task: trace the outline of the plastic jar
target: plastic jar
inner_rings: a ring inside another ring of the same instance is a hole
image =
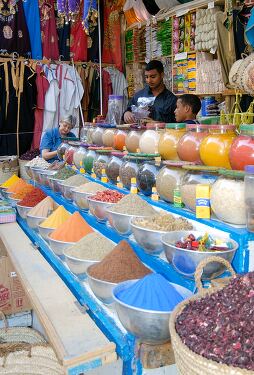
[[[115,125],[119,125],[121,123],[121,119],[123,110],[123,96],[115,95],[109,95],[108,105],[108,109],[107,120],[108,122]]]
[[[63,160],[66,152],[70,147],[70,146],[67,141],[63,140],[63,142],[58,146],[57,151],[57,155],[60,160]]]
[[[139,166],[137,173],[137,186],[138,188],[143,194],[148,196],[152,194],[152,188],[155,187],[156,183],[156,179],[160,166],[156,165],[155,161],[145,161],[144,163]]]
[[[188,166],[183,166],[183,169],[188,172],[182,178],[180,186],[180,190],[182,201],[186,207],[195,212],[196,210],[196,188],[198,184],[207,184],[211,186],[217,180],[218,176],[218,169],[211,167],[211,168],[203,166],[198,167]]]
[[[186,131],[186,124],[184,123],[175,123],[171,124],[166,124],[166,128],[164,132],[164,133],[161,134],[158,146],[158,151],[163,159],[166,160],[179,160],[179,158],[177,152],[177,146],[179,141]]]
[[[90,124],[88,127],[87,134],[87,143],[92,144],[93,142],[92,137],[93,133],[95,130],[95,124],[91,123]]]
[[[114,143],[114,135],[116,130],[114,129],[116,128],[107,128],[109,129],[105,129],[103,134],[102,137],[102,141],[104,146],[109,147],[113,147]]]
[[[254,189],[254,165],[249,165],[245,167],[245,175],[244,179],[245,191],[245,197],[246,215],[247,227],[249,231],[254,232],[254,193],[253,195]]]
[[[203,138],[205,138],[208,134],[208,129],[209,129],[208,125],[194,124],[186,124],[186,134],[183,135],[179,141],[177,147],[177,152],[178,156],[181,160],[199,163],[201,163],[200,152],[200,144]]]
[[[103,127],[97,126],[96,127],[92,133],[92,143],[99,146],[103,146],[103,140],[102,138],[104,131]]]
[[[173,203],[174,201],[174,191],[179,185],[180,187],[181,180],[186,173],[186,170],[183,170],[182,167],[185,164],[181,162],[176,163],[172,163],[164,162],[165,166],[161,169],[157,175],[156,182],[157,193],[161,196],[159,197],[167,202],[169,202]]]
[[[109,162],[110,156],[111,151],[104,150],[102,151],[96,151],[96,156],[94,160],[93,165],[94,173],[96,174],[97,178],[101,178],[103,169],[106,169],[107,163]]]
[[[246,223],[245,199],[244,190],[244,172],[236,171],[220,170],[220,176],[211,187],[210,202],[212,210],[218,219],[232,224],[243,225]]]
[[[240,125],[240,135],[235,138],[231,146],[229,156],[230,162],[232,169],[239,170],[244,170],[246,165],[254,165],[254,125]]]
[[[75,151],[73,157],[73,162],[77,169],[83,167],[84,161],[84,159],[87,153],[87,150],[85,146],[84,145],[80,145]]]
[[[158,153],[158,147],[161,131],[165,128],[165,124],[163,123],[149,123],[146,125],[146,129],[140,138],[139,145],[140,152],[149,154]]]
[[[80,133],[80,137],[81,141],[86,142],[88,142],[88,134],[91,127],[91,123],[87,122],[86,121],[84,125],[81,129]]]
[[[235,131],[235,125],[209,125],[209,135],[202,140],[200,146],[200,156],[203,163],[208,166],[214,166],[218,167],[231,169],[229,158],[229,152],[231,145],[233,141],[236,136]]]
[[[85,170],[87,173],[91,173],[92,172],[93,164],[94,160],[96,156],[96,151],[89,148],[85,156],[83,166]]]
[[[114,135],[114,139],[113,146],[116,150],[124,151],[123,150],[125,146],[125,140],[127,135],[128,129],[129,128],[120,128],[122,129],[117,129]]]
[[[119,173],[120,180],[125,188],[130,189],[131,185],[131,179],[133,178],[137,178],[138,169],[140,164],[141,164],[148,159],[144,158],[126,155],[123,159],[123,162],[120,168]]]
[[[142,135],[144,132],[144,128],[138,128],[134,129],[131,129],[129,133],[127,135],[125,141],[127,151],[134,153],[138,152],[140,139]]]
[[[111,155],[110,159],[106,166],[106,174],[110,182],[115,183],[117,182],[117,177],[119,177],[120,169],[120,168],[123,163],[123,158],[124,154],[120,152],[112,152]]]
[[[67,164],[72,165],[73,163],[73,161],[74,155],[80,145],[80,142],[69,142],[69,146],[66,150],[65,152],[64,159]]]

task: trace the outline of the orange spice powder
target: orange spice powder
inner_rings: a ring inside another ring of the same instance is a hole
[[[7,190],[9,192],[15,193],[19,193],[21,191],[28,185],[24,180],[20,179],[16,182],[16,183],[10,186]]]

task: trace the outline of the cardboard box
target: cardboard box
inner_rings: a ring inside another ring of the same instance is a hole
[[[15,269],[11,263],[5,247],[0,237],[0,310],[5,314],[12,314],[32,309],[28,299],[22,286],[20,280],[15,271]]]

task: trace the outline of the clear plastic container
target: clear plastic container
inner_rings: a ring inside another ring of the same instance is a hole
[[[178,142],[177,148],[177,152],[178,156],[181,160],[192,162],[201,163],[200,152],[200,144],[203,138],[204,138],[208,135],[209,127],[208,125],[194,124],[186,124],[186,132],[181,138]]]
[[[158,153],[158,147],[160,136],[160,135],[165,127],[165,123],[149,123],[146,125],[146,129],[140,138],[139,145],[140,152],[145,153],[151,154]]]
[[[208,166],[214,166],[222,168],[226,168],[231,169],[229,158],[229,152],[231,145],[233,141],[236,136],[235,129],[235,125],[209,125],[209,135],[202,140],[200,146],[200,156],[203,163]]]
[[[121,119],[123,111],[123,96],[115,95],[109,95],[108,106],[108,110],[107,119],[108,123],[112,124],[117,125],[121,124]]]
[[[180,190],[182,201],[186,207],[195,212],[196,210],[196,188],[198,184],[207,184],[211,186],[215,182],[218,177],[218,169],[214,168],[205,167],[193,167],[183,166],[183,169],[188,172],[182,178],[180,186]],[[196,168],[192,170],[191,168]]]
[[[166,128],[165,131],[161,134],[158,146],[158,151],[163,159],[166,160],[179,160],[179,158],[177,152],[177,146],[179,141],[186,131],[186,124],[184,123],[174,123],[172,124],[166,124]]]
[[[161,199],[166,200],[164,201],[173,203],[174,201],[174,190],[179,186],[184,175],[186,174],[186,170],[183,170],[182,166],[185,164],[181,162],[175,163],[170,163],[164,162],[167,164],[163,167],[162,167],[157,175],[156,182],[156,188],[159,195]]]
[[[102,137],[102,141],[104,146],[109,147],[113,147],[114,143],[115,128],[107,128],[109,129],[105,129],[103,134]]]
[[[102,176],[102,171],[104,168],[105,170],[108,162],[109,162],[110,156],[110,151],[97,151],[96,154],[93,164],[94,173],[96,174],[97,178],[101,178]]]
[[[110,159],[106,166],[106,174],[110,182],[114,183],[118,182],[117,181],[118,176],[119,178],[120,168],[123,163],[123,158],[124,154],[120,152],[112,152],[111,155]]]
[[[130,131],[127,135],[125,141],[127,151],[131,152],[133,153],[138,152],[139,146],[139,142],[141,137],[144,132],[144,129],[140,128],[141,129],[137,128],[138,129],[131,129]]]
[[[91,173],[92,171],[94,159],[96,158],[96,154],[95,150],[92,150],[88,148],[88,150],[85,156],[83,166],[84,168],[87,173]]]
[[[247,229],[252,232],[254,232],[254,165],[247,165],[245,168],[245,175],[244,179],[245,191],[245,199],[246,215]]]
[[[240,134],[234,139],[230,149],[229,158],[232,169],[239,170],[244,170],[246,165],[254,165],[254,125],[240,125]]]
[[[155,187],[156,183],[156,177],[157,177],[160,166],[156,165],[155,161],[146,161],[141,165],[139,166],[137,174],[137,186],[141,193],[148,196],[152,194],[152,188]]]
[[[73,157],[73,162],[77,169],[83,167],[85,157],[87,153],[87,150],[85,146],[84,145],[80,145],[75,151]]]
[[[123,151],[124,147],[125,147],[125,143],[126,137],[128,133],[128,128],[120,128],[122,129],[118,129],[115,131],[114,138],[113,147],[117,150]]]
[[[220,176],[214,183],[211,188],[210,201],[211,207],[213,212],[219,220],[229,223],[238,225],[242,225],[246,224],[245,194],[244,191],[244,173],[239,171],[221,170],[220,172]]]
[[[104,131],[104,128],[99,126],[96,126],[96,127],[93,132],[92,135],[92,143],[99,146],[103,146],[103,139],[102,139]]]

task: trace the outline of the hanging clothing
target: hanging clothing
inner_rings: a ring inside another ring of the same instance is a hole
[[[251,51],[251,47],[249,46],[247,41],[245,37],[245,28],[248,22],[250,15],[250,7],[243,6],[241,10],[240,11],[236,9],[233,10],[233,23],[234,39],[235,47],[236,59],[241,59],[242,57],[242,53],[248,53]]]
[[[90,99],[88,113],[88,121],[91,121],[100,114],[100,97],[99,80],[99,76],[97,71],[95,69],[93,76],[91,87],[91,91],[92,95]]]
[[[112,81],[113,94],[116,95],[123,96],[123,112],[126,108],[128,103],[128,84],[126,79],[123,73],[113,67],[106,67],[108,68],[104,68],[110,75],[111,83]]]
[[[93,26],[93,31],[90,32],[88,39],[88,54],[87,59],[88,61],[92,61],[98,63],[99,61],[99,41],[98,26],[97,24]],[[100,3],[100,15],[101,35],[101,46],[103,46],[104,40],[104,3],[102,0]]]
[[[148,12],[152,15],[156,15],[160,10],[160,9],[156,3],[156,1],[154,0],[143,0],[143,2]]]
[[[80,6],[79,14],[76,18],[74,23],[71,23],[71,34],[70,51],[72,52],[74,61],[87,61],[87,38],[88,38],[84,30],[83,24],[82,23],[83,1],[81,1]]]
[[[121,47],[121,30],[119,9],[117,8],[116,1],[105,0],[104,5],[105,3],[104,12],[104,37],[102,53],[102,62],[104,63],[115,64],[118,70],[123,70],[122,64]]]
[[[160,10],[161,9],[169,9],[175,6],[180,4],[181,2],[177,0],[155,0],[156,3]]]
[[[56,17],[56,22],[58,38],[59,55],[61,55],[63,60],[70,60],[70,28],[71,30],[70,22],[65,22],[65,18],[57,16],[59,17]]]
[[[84,0],[84,6],[83,19],[84,29],[87,35],[90,35],[93,31],[96,25],[97,25],[98,11],[98,7],[97,0]]]
[[[46,65],[42,66],[46,77],[49,83],[49,87],[45,95],[43,119],[43,132],[44,132],[49,129],[51,129],[56,125],[54,124],[58,125],[58,118],[57,114],[58,110],[58,99],[60,91],[56,73],[57,66],[52,64],[50,66]]]
[[[27,1],[23,1],[23,5],[27,26],[29,31],[29,35],[31,47],[32,57],[34,59],[38,59],[38,60],[42,59],[42,51],[41,36],[40,21],[39,4],[38,0],[25,0]]]
[[[108,111],[108,105],[109,95],[113,94],[113,90],[112,85],[110,74],[105,70],[103,68],[102,75],[102,82],[103,100],[103,115],[106,116]]]
[[[77,69],[81,79],[81,81],[84,88],[84,94],[82,98],[81,104],[84,120],[84,121],[88,122],[88,116],[89,104],[91,96],[91,86],[95,69],[93,66],[89,66],[85,64],[84,65],[84,66],[79,65]]]
[[[39,0],[40,13],[41,29],[42,46],[43,52],[43,56],[46,58],[59,59],[58,37],[56,29],[56,22],[54,10],[54,0]]]
[[[23,0],[13,1],[5,0],[1,0],[0,13],[0,43],[1,49],[5,49],[8,53],[17,52],[21,56],[25,56],[31,53],[31,49],[29,35],[23,8]]]

